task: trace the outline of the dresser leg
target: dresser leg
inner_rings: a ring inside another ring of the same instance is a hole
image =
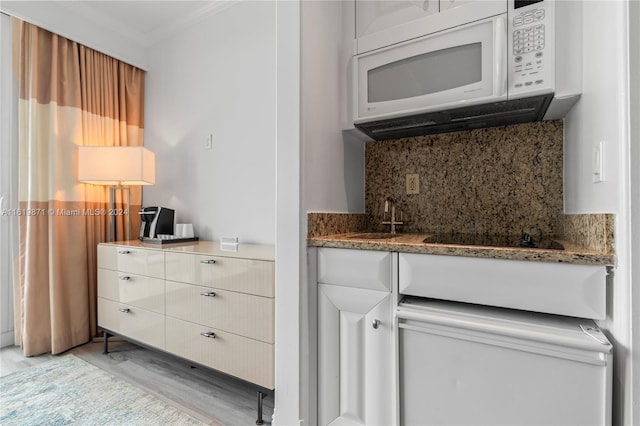
[[[103,354],[108,354],[108,340],[109,336],[110,336],[108,332],[104,331],[104,345]]]
[[[258,402],[258,414],[256,422],[256,425],[262,425],[264,424],[263,417],[263,400],[266,395],[263,392],[259,391],[257,392]]]

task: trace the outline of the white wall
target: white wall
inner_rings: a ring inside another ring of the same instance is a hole
[[[616,213],[619,208],[621,178],[619,165],[622,141],[626,138],[626,94],[628,90],[626,76],[626,1],[591,0],[583,2],[583,91],[580,99],[565,119],[564,199],[566,213]],[[599,141],[605,141],[605,182],[593,183],[592,177],[593,149]]]
[[[354,129],[348,118],[347,102],[351,87],[347,80],[350,70],[351,48],[355,31],[355,4],[353,0],[339,2],[329,1],[301,1],[301,74],[302,196],[300,242],[301,254],[300,289],[300,323],[301,337],[299,344],[302,356],[300,366],[301,390],[301,416],[305,424],[314,425],[317,421],[316,363],[315,300],[315,277],[309,277],[309,265],[307,261],[305,236],[307,231],[306,212],[340,212],[357,213],[364,212],[364,142],[354,135],[355,130],[344,132],[344,127]]]
[[[301,408],[304,398],[301,379],[301,365],[302,361],[300,320],[306,307],[301,304],[302,279],[301,270],[305,262],[303,245],[304,235],[301,231],[304,216],[301,211],[301,183],[300,104],[300,1],[277,1],[277,4],[277,190],[276,288],[276,358],[276,384],[274,425],[299,425],[305,416]]]
[[[157,205],[176,209],[176,222],[193,223],[196,235],[205,240],[216,240],[221,236],[238,236],[241,242],[274,244],[275,240],[275,204],[276,36],[275,1],[247,1],[238,4],[199,23],[166,41],[150,48],[150,69],[146,79],[145,146],[156,153],[156,184],[143,189],[144,206]],[[210,134],[213,138],[212,150],[204,147]]]
[[[617,263],[608,282],[608,319],[603,326],[614,345],[613,410],[614,425],[637,424],[640,406],[633,409],[634,400],[637,406],[638,379],[632,380],[634,372],[632,359],[638,358],[637,340],[632,339],[632,321],[638,322],[638,308],[632,305],[633,295],[639,291],[637,277],[632,277],[632,244],[630,239],[633,221],[637,224],[638,220],[632,216],[631,195],[639,190],[637,182],[632,181],[633,172],[637,176],[638,161],[629,158],[633,141],[630,137],[630,124],[637,126],[637,115],[630,115],[630,103],[638,103],[637,75],[630,74],[629,47],[637,49],[637,20],[629,16],[630,1],[614,1],[595,0],[583,2],[583,93],[581,99],[565,120],[564,192],[566,213],[597,213],[606,212],[615,214],[615,248]],[[592,183],[593,150],[598,141],[605,141],[604,166],[605,182]],[[630,99],[630,81],[636,90]]]
[[[340,212],[359,213],[364,212],[364,143],[348,132],[343,132],[347,113],[344,109],[350,88],[347,84],[349,61],[354,34],[354,1],[332,2],[311,1],[302,3],[302,106],[303,158],[304,212]]]
[[[633,404],[627,417],[627,423],[635,425],[640,424],[640,166],[640,119],[640,80],[636,77],[640,76],[640,12],[640,1],[630,1],[628,22],[629,32],[629,59],[630,107],[629,111],[630,125],[630,136],[628,148],[627,168],[629,172],[629,204],[630,240],[628,256],[631,262],[630,275],[631,296],[629,302],[631,309],[631,356],[629,393],[629,400]]]

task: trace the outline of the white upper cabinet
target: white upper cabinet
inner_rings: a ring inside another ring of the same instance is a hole
[[[439,12],[439,0],[413,1],[403,0],[397,1],[360,0],[356,0],[356,38],[358,38],[398,25],[431,15]]]
[[[507,0],[427,0],[421,1],[399,0],[355,0],[355,40],[355,54],[367,52],[451,28],[480,20],[507,12]]]
[[[460,6],[470,3],[471,3],[475,0],[440,0],[440,12],[453,9]]]

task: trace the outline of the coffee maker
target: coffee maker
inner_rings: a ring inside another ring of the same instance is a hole
[[[144,207],[139,213],[141,218],[140,239],[151,238],[158,238],[158,235],[173,235],[174,231],[174,211],[175,210],[163,207]]]

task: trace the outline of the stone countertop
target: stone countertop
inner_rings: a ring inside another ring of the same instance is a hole
[[[315,247],[325,247],[368,250],[391,251],[399,252],[470,257],[547,262],[610,266],[615,264],[615,255],[611,253],[606,253],[587,248],[561,240],[556,240],[564,246],[564,250],[531,248],[520,247],[516,248],[504,247],[494,247],[474,245],[432,244],[424,243],[423,240],[432,234],[424,233],[399,233],[390,238],[379,238],[381,233],[354,232],[350,233],[312,237],[307,239],[308,246]]]

